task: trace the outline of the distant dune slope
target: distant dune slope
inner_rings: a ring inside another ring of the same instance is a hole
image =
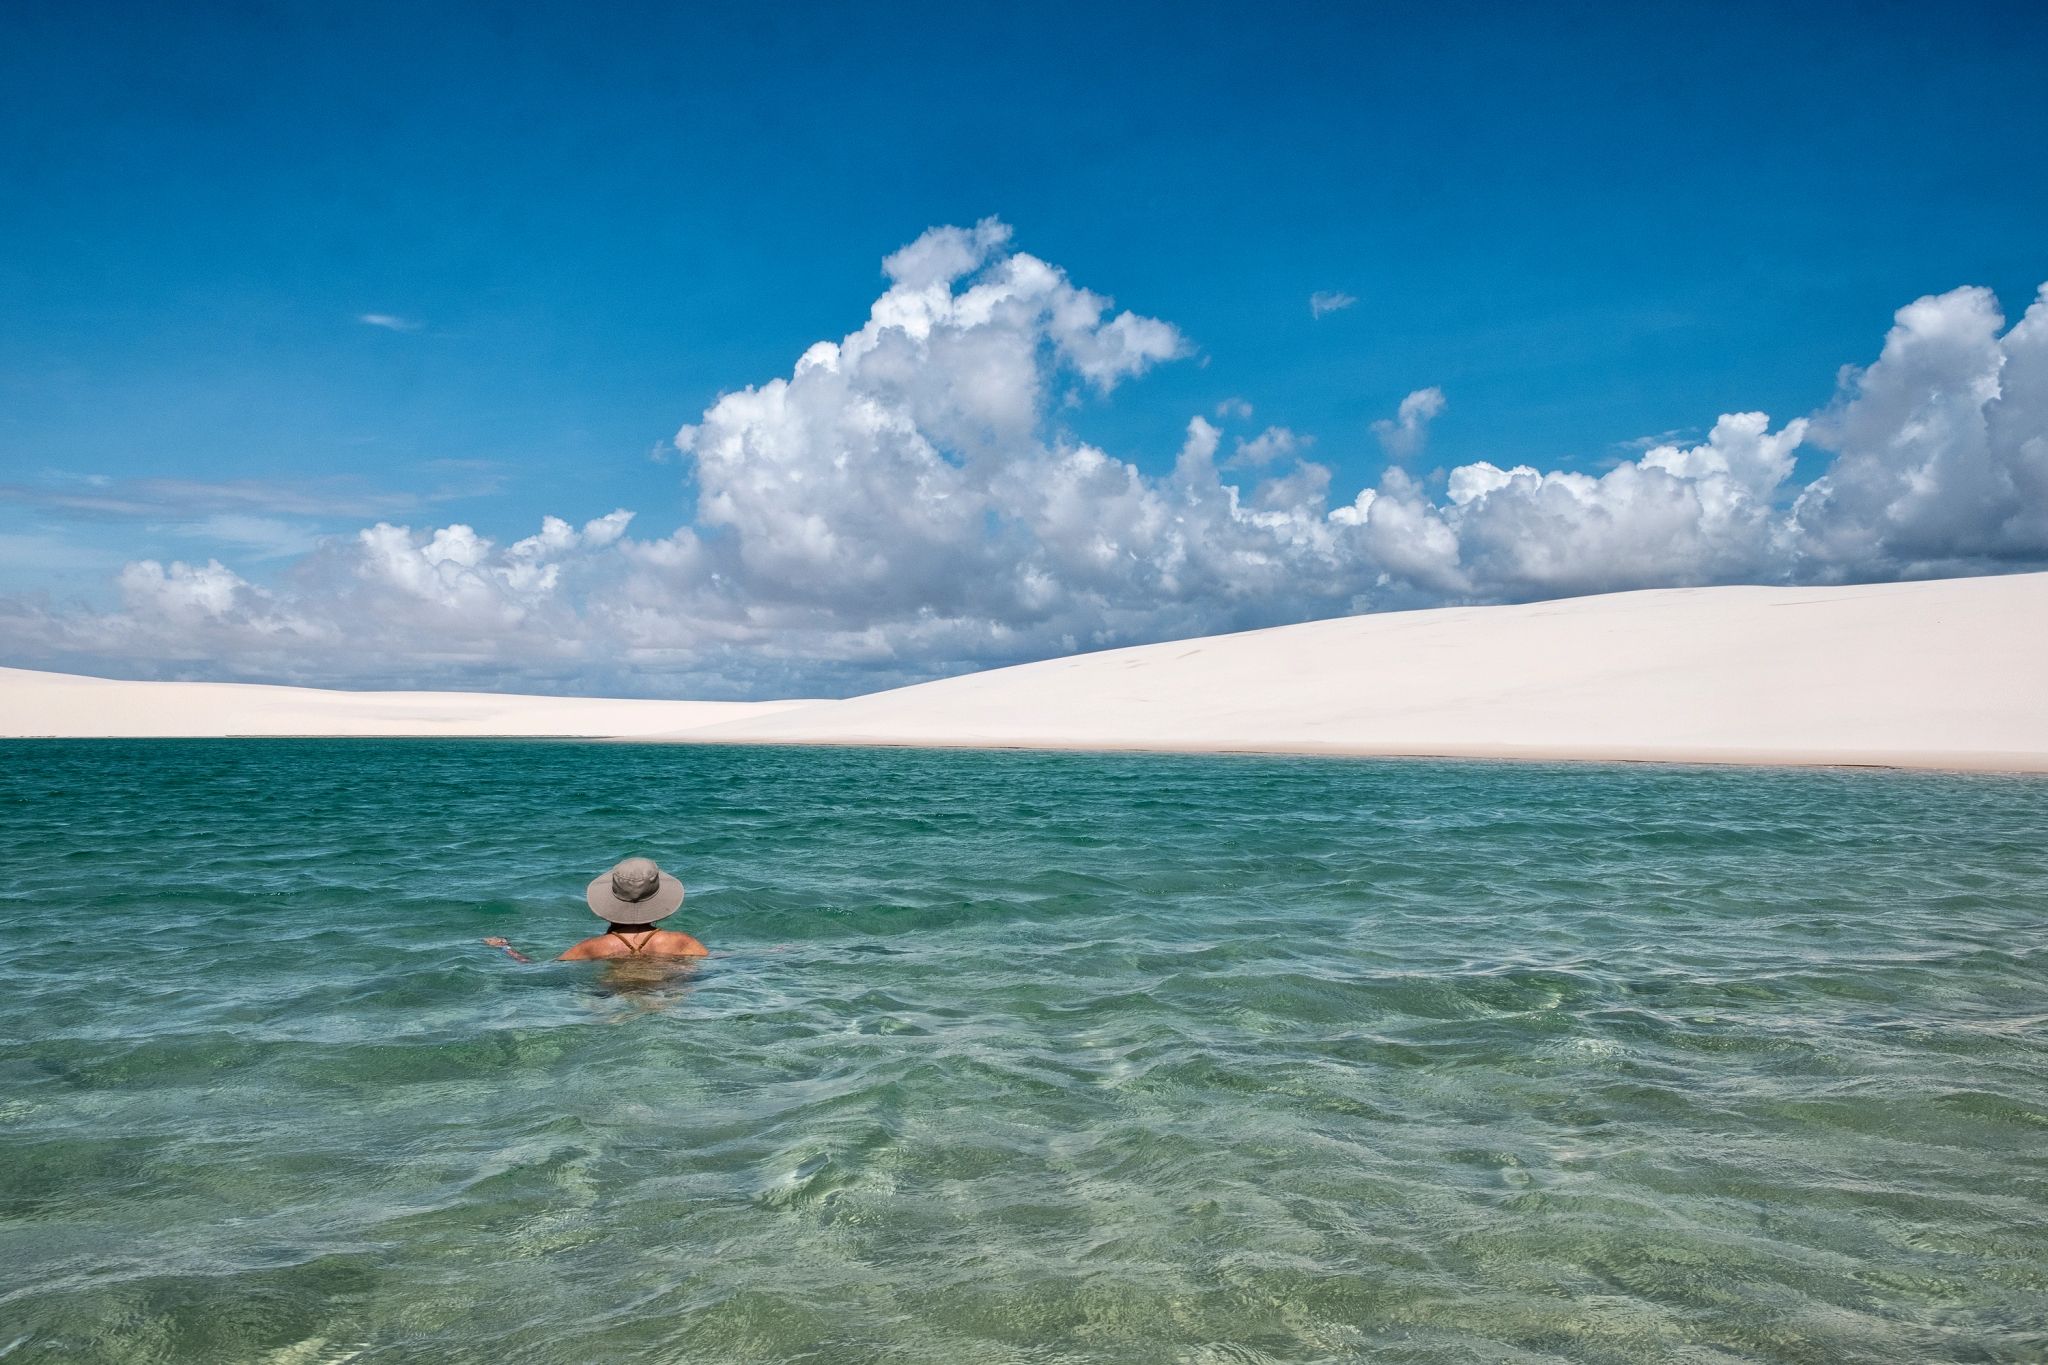
[[[1132,748],[1768,763],[1846,763],[2048,771],[2048,573],[1834,588],[1731,587],[1645,591],[1519,605],[1376,614],[1051,660],[702,727],[675,737],[690,741]]]
[[[1104,748],[1766,763],[1837,763],[2048,771],[2048,573],[1839,588],[1732,587],[1646,591],[1530,604],[1377,614],[1048,660],[841,701],[718,703],[434,693],[362,693],[232,684],[122,682],[0,668],[0,733],[8,736],[389,735],[621,737],[697,742]]]
[[[0,737],[223,737],[227,736],[466,737],[626,737],[662,733],[800,706],[802,702],[740,703],[574,698],[468,693],[336,691],[246,684],[122,681],[0,668]]]

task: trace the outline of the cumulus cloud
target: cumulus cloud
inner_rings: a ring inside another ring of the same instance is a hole
[[[1846,372],[1838,401],[1815,419],[1813,442],[1837,455],[1828,471],[1800,494],[1792,517],[1799,551],[1818,571],[1833,578],[1964,571],[1994,565],[2035,563],[2048,551],[2048,285],[2008,332],[1994,295],[1982,288],[1965,288],[1921,299],[1899,311],[1878,359],[1868,368]]]
[[[117,585],[125,611],[123,617],[82,622],[88,636],[99,634],[127,647],[142,645],[156,658],[172,661],[209,660],[225,650],[239,654],[275,652],[327,641],[329,626],[301,615],[274,594],[249,583],[214,559],[200,565],[144,560],[128,564],[118,575]]]
[[[677,437],[678,448],[694,462],[700,529],[720,534],[754,604],[880,616],[907,611],[931,620],[975,620],[1012,627],[1046,611],[1046,584],[1071,592],[1160,532],[1154,491],[1126,464],[1042,430],[1053,389],[1067,379],[1101,392],[1187,349],[1172,325],[1113,307],[1043,260],[1007,250],[1008,229],[986,222],[973,230],[936,229],[888,259],[890,285],[860,332],[810,347],[789,377],[726,395]]]
[[[1313,438],[1303,436],[1284,426],[1271,426],[1249,439],[1239,438],[1228,464],[1241,467],[1262,467],[1296,455],[1313,442]]]
[[[1326,315],[1352,307],[1358,301],[1355,296],[1339,291],[1316,291],[1310,296],[1309,307],[1313,318],[1320,319]]]
[[[724,394],[675,437],[696,505],[652,530],[626,509],[580,521],[551,516],[520,537],[496,539],[468,524],[414,525],[392,518],[331,538],[262,585],[219,563],[138,561],[120,575],[120,607],[96,612],[0,601],[0,629],[28,660],[72,666],[119,658],[130,673],[170,668],[307,681],[557,687],[715,696],[843,693],[1062,652],[1374,609],[1695,583],[1817,581],[2048,564],[2048,294],[2008,330],[1990,294],[1968,288],[1908,304],[1869,368],[1844,372],[1839,396],[1819,413],[1777,423],[1758,411],[1723,414],[1703,440],[1659,440],[1634,458],[1589,471],[1476,461],[1424,478],[1399,465],[1341,493],[1305,434],[1278,425],[1230,442],[1210,416],[1186,416],[1172,467],[1153,472],[1069,432],[1065,414],[1110,399],[1191,348],[1173,324],[1124,309],[1014,245],[1009,228],[996,221],[927,232],[884,261],[885,287],[857,331],[809,346],[787,373]],[[1380,433],[1390,453],[1413,456],[1444,402],[1440,390],[1412,392]],[[1792,476],[1802,444],[1833,456],[1823,474],[1801,487]],[[1251,404],[1234,398],[1216,408],[1217,420],[1248,418]]]
[[[1384,451],[1393,459],[1408,459],[1418,453],[1426,442],[1428,424],[1445,410],[1446,400],[1440,388],[1432,386],[1409,393],[1398,406],[1395,418],[1373,422],[1372,430]]]
[[[1472,591],[1490,597],[1540,597],[1609,589],[1734,581],[1752,576],[1776,577],[1784,543],[1775,501],[1807,427],[1800,419],[1773,433],[1765,413],[1723,415],[1705,442],[1691,448],[1660,446],[1597,477],[1571,472],[1540,473],[1526,465],[1504,470],[1484,461],[1454,469],[1448,477],[1446,519],[1457,535],[1460,571]]]

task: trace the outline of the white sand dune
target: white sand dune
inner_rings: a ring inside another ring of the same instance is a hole
[[[1562,759],[1844,764],[2048,771],[2048,573],[1882,585],[1807,589],[1736,587],[1644,591],[1519,605],[1376,614],[1050,660],[696,729],[675,738],[692,741],[1120,748]]]
[[[666,733],[807,704],[803,702],[733,703],[423,692],[354,692],[252,684],[126,681],[0,668],[0,737],[336,737],[634,737]]]
[[[1386,613],[1097,653],[1007,668],[836,702],[704,703],[421,693],[351,693],[248,685],[121,682],[0,669],[0,735],[564,735],[709,742],[1244,751],[1556,759],[1848,764],[2048,771],[2048,573],[1838,588],[1733,587],[1647,591],[1510,606]]]

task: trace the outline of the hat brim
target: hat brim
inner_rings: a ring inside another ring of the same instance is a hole
[[[652,895],[637,901],[624,900],[613,893],[611,873],[607,872],[592,881],[586,890],[586,901],[593,912],[609,922],[623,924],[651,923],[674,913],[684,901],[684,889],[679,880],[665,872],[660,873],[657,889]]]

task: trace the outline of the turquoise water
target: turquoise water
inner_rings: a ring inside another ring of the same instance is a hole
[[[671,747],[505,742],[255,741],[0,744],[0,1359],[17,1361],[426,1362],[2022,1361],[2048,1352],[2048,781],[1888,773]],[[635,851],[679,870],[691,895],[674,922],[731,952],[684,980],[648,981],[589,964],[521,966],[476,944],[500,933],[539,957],[597,926],[577,898],[588,877]]]

